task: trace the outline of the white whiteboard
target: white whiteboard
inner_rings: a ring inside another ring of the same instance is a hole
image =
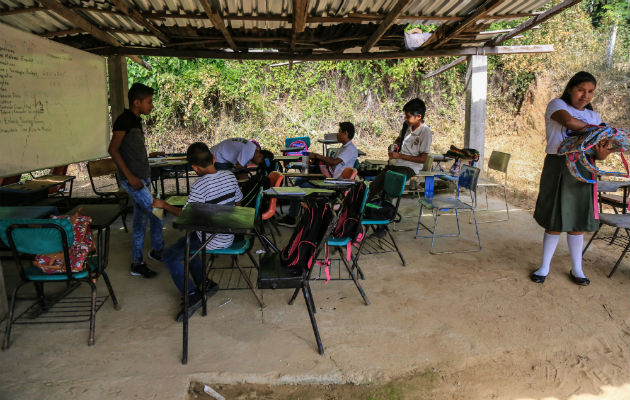
[[[110,135],[105,63],[104,58],[4,25],[0,23],[0,177],[102,157],[106,155]]]

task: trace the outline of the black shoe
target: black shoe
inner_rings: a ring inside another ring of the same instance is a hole
[[[288,215],[285,216],[277,221],[277,224],[281,226],[289,227],[291,228],[296,227],[296,222],[295,218]]]
[[[379,239],[381,239],[385,237],[386,233],[386,229],[384,227],[380,227],[376,229],[375,229],[371,236],[372,237]]]
[[[217,293],[219,289],[219,285],[215,282],[211,280],[207,280],[206,283],[206,298],[208,298],[212,296]]]
[[[546,276],[538,275],[534,273],[533,272],[530,276],[530,278],[533,282],[538,283],[544,283]]]
[[[148,255],[147,255],[149,259],[151,259],[155,261],[161,261],[162,259],[162,252],[164,251],[157,251],[153,249],[150,251],[149,251]]]
[[[202,305],[202,297],[200,293],[195,293],[190,295],[189,295],[188,317],[189,319]],[[176,316],[176,322],[182,322],[184,318],[184,307],[182,303],[182,309]]]
[[[587,278],[580,278],[573,275],[572,270],[571,270],[569,274],[571,279],[575,284],[583,286],[587,286],[590,284],[590,280]]]
[[[157,273],[147,267],[146,263],[142,262],[140,263],[132,263],[130,271],[131,276],[141,276],[145,278],[151,278],[156,277]]]

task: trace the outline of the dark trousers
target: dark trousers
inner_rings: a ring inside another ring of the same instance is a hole
[[[385,178],[387,171],[391,171],[403,174],[409,179],[416,175],[413,169],[403,166],[399,166],[389,165],[379,173],[369,187],[368,203],[378,198],[382,197],[384,189]]]

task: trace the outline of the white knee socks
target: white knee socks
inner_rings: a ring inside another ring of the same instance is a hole
[[[543,249],[542,262],[540,268],[533,273],[540,276],[547,276],[549,272],[550,264],[551,260],[553,256],[559,240],[559,235],[552,235],[544,232]]]
[[[573,235],[567,234],[567,241],[573,265],[572,272],[575,277],[582,278],[586,278],[582,270],[582,257],[583,239],[583,235]]]

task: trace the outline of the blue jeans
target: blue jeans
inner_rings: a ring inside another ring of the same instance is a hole
[[[148,218],[150,225],[150,233],[152,248],[157,251],[163,250],[164,244],[162,233],[163,224],[161,219],[152,214],[152,209],[153,197],[150,190],[150,180],[147,178],[141,179],[144,184],[143,188],[137,190],[132,187],[126,179],[122,179],[120,183],[134,201],[132,236],[132,263],[139,263],[143,261],[143,251],[147,220]]]
[[[183,263],[185,255],[186,243],[186,237],[184,236],[178,240],[175,244],[166,249],[162,256],[162,261],[169,272],[174,283],[182,294],[184,293],[184,279],[188,279],[189,283],[189,293],[194,292],[196,287],[194,284],[201,285],[203,277],[202,271],[201,254],[190,260],[189,266],[189,270],[193,277],[195,284],[189,278],[184,276],[184,267]],[[201,243],[196,232],[193,232],[190,239],[190,247],[191,251],[195,251],[201,247]]]
[[[300,202],[298,201],[291,201],[288,215],[294,218],[298,216],[299,210],[300,205],[299,207]],[[297,178],[295,181],[295,185],[293,186],[298,186],[304,188],[316,188],[305,178]]]

